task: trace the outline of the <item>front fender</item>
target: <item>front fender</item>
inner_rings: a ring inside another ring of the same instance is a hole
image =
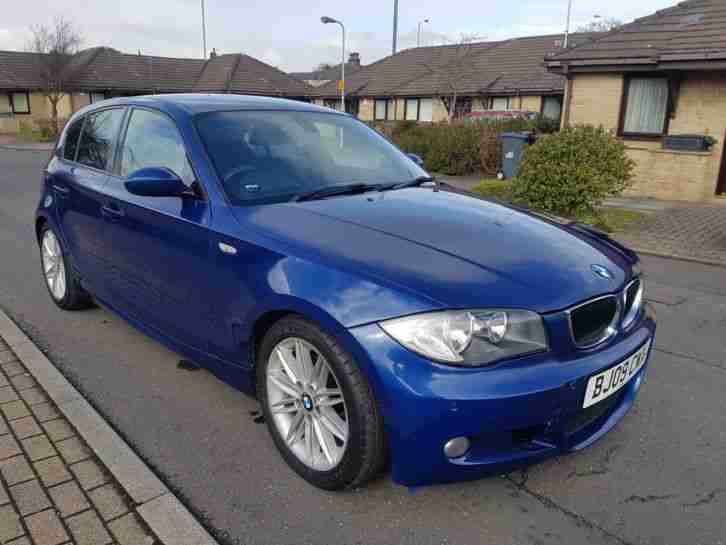
[[[244,321],[253,324],[258,317],[267,312],[294,308],[331,329],[348,328],[404,315],[432,310],[438,307],[432,301],[417,297],[403,290],[398,290],[377,283],[373,280],[357,276],[311,261],[294,257],[285,257],[272,263],[265,275],[265,293],[250,310]]]

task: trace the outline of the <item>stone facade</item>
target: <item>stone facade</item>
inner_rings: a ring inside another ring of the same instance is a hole
[[[714,196],[726,137],[726,73],[687,72],[682,76],[676,110],[669,122],[668,134],[699,134],[712,136],[718,141],[710,152],[685,152],[662,149],[660,141],[642,141],[627,139],[628,154],[637,162],[635,184],[626,194],[630,196],[658,198],[662,199],[695,201],[708,199]],[[614,133],[618,131],[621,103],[624,83],[623,74],[573,74],[571,97],[569,101],[569,124],[574,125],[583,123],[602,126]]]

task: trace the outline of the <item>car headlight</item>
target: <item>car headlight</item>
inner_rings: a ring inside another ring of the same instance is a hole
[[[462,365],[475,366],[485,365],[503,359],[548,349],[547,337],[541,316],[534,312],[522,310],[496,309],[481,309],[482,310],[432,312],[384,321],[379,324],[385,332],[405,347],[432,360]]]

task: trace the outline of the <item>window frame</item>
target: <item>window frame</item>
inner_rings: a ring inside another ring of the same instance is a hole
[[[373,121],[395,121],[396,114],[395,103],[395,99],[391,98],[374,98],[373,101]],[[385,114],[383,119],[376,117],[376,103],[380,100],[386,102]],[[388,117],[391,110],[393,110],[393,118]],[[394,107],[391,109],[391,103],[394,103]]]
[[[418,97],[404,97],[404,105],[403,120],[406,121],[416,121],[416,122],[420,121],[420,111],[421,99]],[[416,100],[416,115],[415,119],[408,119],[408,102]]]
[[[8,93],[11,110],[14,115],[31,115],[31,110],[30,93],[27,91],[12,91]],[[25,95],[27,107],[27,111],[17,111],[15,105],[14,95],[21,95],[21,93]]]
[[[508,95],[495,95],[489,97],[489,105],[488,110],[495,111],[508,111],[512,110],[512,96]],[[507,103],[505,109],[501,110],[502,109],[494,109],[494,99],[505,99]]]
[[[114,166],[113,171],[109,172],[109,179],[117,181],[123,182],[127,179],[120,172],[121,154],[132,115],[134,110],[144,110],[167,118],[172,124],[178,133],[184,149],[184,153],[188,164],[193,174],[196,183],[191,185],[197,188],[190,191],[189,195],[204,201],[208,201],[208,194],[193,162],[189,153],[188,147],[182,132],[173,117],[165,112],[151,107],[145,106],[131,105],[125,108],[127,110],[120,129],[114,156]]]
[[[673,110],[673,98],[672,79],[669,75],[645,73],[624,74],[617,134],[621,138],[626,139],[652,141],[659,141],[668,134],[670,120]],[[664,120],[662,129],[660,133],[626,132],[624,129],[628,103],[631,79],[661,79],[666,80],[667,86],[666,106]]]
[[[547,99],[558,99],[560,106],[560,112],[559,116],[555,121],[561,122],[564,109],[564,95],[559,95],[551,94],[549,95],[542,95],[540,103],[540,110],[539,112],[542,117],[544,117],[545,111],[545,103]]]
[[[92,104],[100,102],[103,100],[107,100],[106,93],[105,91],[89,91],[88,94],[89,100],[89,104]],[[94,100],[93,97],[95,95],[103,95],[103,98],[99,100]]]

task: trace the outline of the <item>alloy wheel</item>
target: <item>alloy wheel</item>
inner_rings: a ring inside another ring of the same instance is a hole
[[[318,471],[328,471],[337,466],[345,453],[349,435],[349,420],[343,393],[332,369],[321,353],[310,343],[300,338],[289,337],[279,342],[270,354],[266,372],[266,380],[268,408],[277,429],[289,449],[304,464]]]
[[[41,245],[41,251],[43,271],[46,282],[53,297],[58,301],[62,300],[66,293],[66,281],[65,266],[62,252],[60,244],[56,236],[51,229],[47,229],[44,234]]]

